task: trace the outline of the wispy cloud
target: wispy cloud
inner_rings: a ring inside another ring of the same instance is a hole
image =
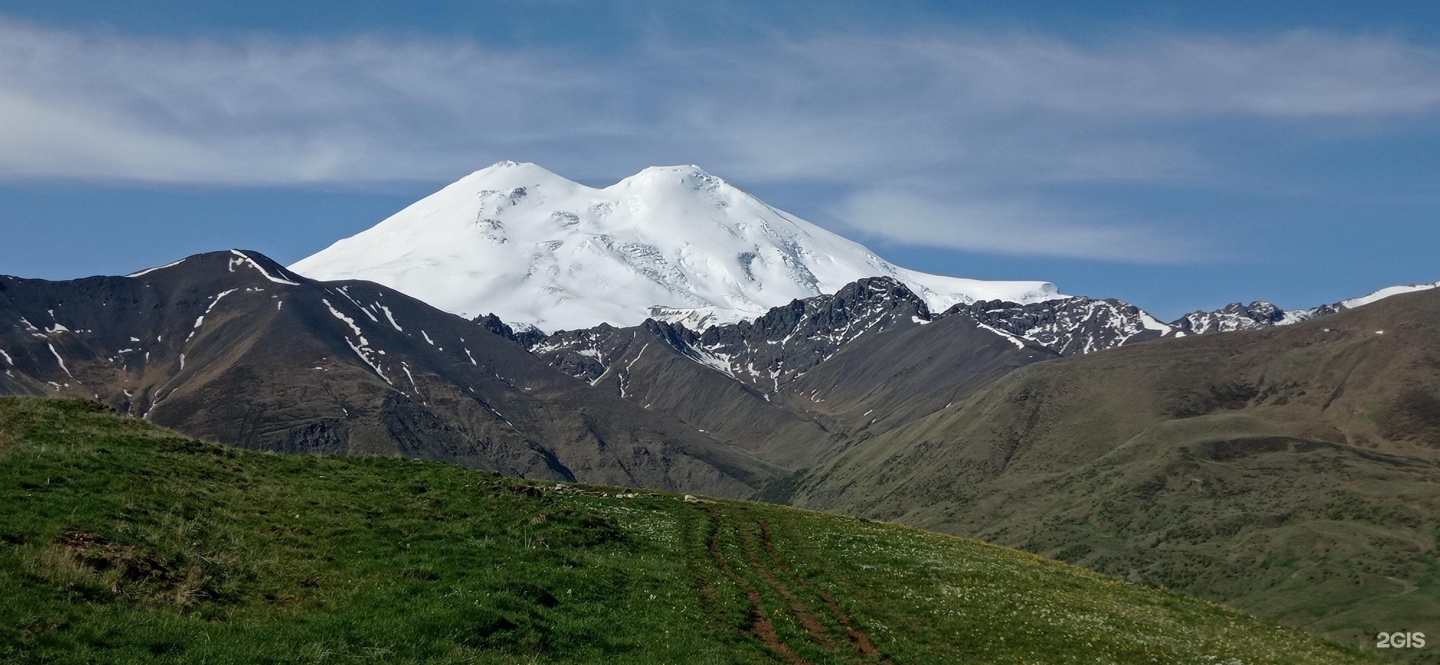
[[[838,212],[851,225],[898,241],[992,251],[1166,261],[1180,250],[1140,220],[1105,220],[1022,204],[1025,187],[1038,183],[1089,181],[1180,182],[1212,178],[1222,165],[1198,129],[1220,123],[1333,122],[1407,120],[1440,112],[1440,51],[1394,39],[1300,32],[1248,40],[1139,34],[1087,46],[1043,35],[936,32],[870,37],[837,34],[803,39],[691,46],[657,43],[601,60],[536,49],[496,50],[465,41],[401,40],[370,36],[314,41],[171,41],[63,31],[0,19],[0,178],[68,178],[247,184],[443,179],[509,157],[535,160],[574,178],[618,177],[648,162],[695,162],[740,182],[821,181],[851,190]]]
[[[857,232],[901,243],[990,253],[1096,259],[1153,264],[1197,262],[1207,258],[1208,249],[1199,239],[1166,234],[1142,225],[1119,225],[1091,215],[1059,212],[1049,207],[1021,201],[996,202],[960,197],[947,201],[912,192],[865,190],[846,197],[833,211],[837,219]]]
[[[722,62],[704,73],[705,87],[680,87],[679,110],[704,118],[743,168],[769,170],[775,175],[850,174],[879,165],[922,170],[938,164],[975,177],[1015,171],[1031,178],[1169,178],[1193,173],[1206,165],[1185,130],[1197,123],[1232,120],[1341,119],[1423,115],[1440,110],[1440,52],[1389,40],[1297,33],[1262,42],[1146,37],[1088,49],[1061,40],[1027,35],[996,38],[962,34],[903,36],[891,39],[833,37],[777,46],[773,50],[729,55],[713,50],[665,52],[666,58]]]
[[[476,152],[519,149],[557,139],[594,140],[613,131],[612,122],[633,114],[605,107],[605,79],[542,53],[489,51],[468,43],[397,42],[364,37],[332,42],[283,43],[255,40],[235,44],[144,40],[70,33],[0,22],[0,175],[15,177],[69,177],[242,184],[436,178],[477,160]]]

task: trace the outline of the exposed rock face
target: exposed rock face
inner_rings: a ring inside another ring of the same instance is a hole
[[[852,283],[834,294],[794,301],[786,306],[774,308],[756,320],[708,328],[698,339],[695,346],[727,367],[732,374],[762,390],[774,390],[828,359],[866,333],[876,334],[902,326],[929,322],[931,314],[924,301],[903,284],[890,278],[868,278]]]
[[[473,321],[495,334],[527,348],[537,343],[545,337],[544,333],[532,326],[511,326],[492,313],[477,317]]]
[[[617,328],[607,325],[585,330],[558,332],[531,346],[531,350],[568,374],[594,382],[608,367],[605,349],[617,339],[633,337],[637,329],[684,356],[723,373],[763,393],[772,393],[804,372],[830,358],[866,332],[881,332],[903,324],[928,323],[932,317],[925,303],[898,281],[888,278],[868,278],[846,286],[837,293],[799,300],[773,309],[753,321],[713,326],[698,334],[682,326],[650,320],[635,328]]]
[[[752,321],[712,326],[701,333],[654,320],[627,329],[607,326],[557,333],[532,347],[532,351],[557,369],[651,409],[667,413],[789,468],[807,468],[874,432],[934,411],[1014,368],[1055,355],[1044,348],[980,325],[966,315],[938,317],[904,284],[888,278],[870,278],[853,283],[835,294],[794,301]]]
[[[1330,304],[1303,310],[1284,310],[1274,304],[1263,301],[1255,301],[1247,305],[1240,303],[1232,303],[1218,310],[1192,312],[1171,324],[1178,330],[1190,334],[1201,334],[1255,329],[1290,324],[1335,313],[1338,309]]]
[[[1063,355],[1083,354],[1175,334],[1174,330],[1136,306],[1114,299],[1100,300],[1082,297],[1073,297],[1048,302],[1027,304],[999,301],[984,301],[966,305],[957,305],[950,311],[964,313],[985,324],[1032,341]]]
[[[291,273],[258,253],[235,251],[199,255],[129,277],[101,277],[59,282],[0,277],[0,391],[24,394],[57,394],[95,399],[130,414],[189,433],[241,446],[297,452],[383,453],[446,460],[514,475],[748,495],[783,471],[670,417],[650,411],[560,373],[485,326],[445,313],[384,287],[364,282],[315,282]],[[525,332],[508,331],[512,339],[526,340]]]

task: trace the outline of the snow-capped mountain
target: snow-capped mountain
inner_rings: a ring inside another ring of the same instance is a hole
[[[1169,324],[1179,332],[1194,334],[1236,331],[1288,325],[1364,306],[1396,295],[1440,288],[1440,282],[1393,286],[1380,289],[1367,295],[1309,308],[1286,310],[1266,301],[1256,301],[1249,304],[1232,303],[1218,310],[1193,312]]]
[[[577,184],[531,163],[501,162],[469,175],[368,229],[290,266],[294,271],[319,280],[360,279],[382,283],[450,312],[470,317],[492,312],[506,322],[532,325],[548,331],[587,328],[602,323],[630,327],[650,317],[698,328],[759,317],[772,307],[837,290],[863,277],[889,276],[907,285],[935,311],[983,299],[1033,303],[1061,297],[1052,283],[1033,281],[986,281],[921,273],[890,264],[864,247],[771,206],[694,166],[652,167],[603,189]]]

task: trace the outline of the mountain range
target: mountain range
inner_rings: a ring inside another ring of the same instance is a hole
[[[652,168],[605,189],[588,188],[527,164],[501,163],[467,177],[374,227],[287,268],[248,249],[211,252],[124,276],[55,281],[0,276],[0,393],[83,397],[167,427],[241,447],[289,452],[374,453],[449,461],[513,476],[748,497],[909,523],[1023,548],[1106,572],[1193,593],[1350,642],[1406,621],[1440,620],[1440,583],[1433,566],[1440,500],[1440,359],[1440,283],[1400,287],[1316,308],[1287,311],[1262,301],[1191,314],[1167,323],[1122,300],[1060,295],[1048,282],[989,282],[923,274],[886,263],[862,247],[782,212],[693,167]]]
[[[630,327],[648,320],[681,324],[692,330],[755,319],[794,300],[835,293],[858,279],[884,276],[902,283],[937,313],[957,306],[985,324],[1041,344],[1063,354],[1084,353],[1155,338],[1285,325],[1366,304],[1398,293],[1437,287],[1440,283],[1385,288],[1367,296],[1306,309],[1284,310],[1268,302],[1235,303],[1214,311],[1196,311],[1166,324],[1136,306],[1116,300],[1066,296],[1046,281],[992,281],[928,274],[896,266],[860,245],[770,205],[695,166],[651,167],[605,188],[593,188],[566,179],[534,164],[503,161],[468,175],[355,236],[341,240],[289,268],[318,280],[364,280],[386,285],[449,312],[468,318],[490,314],[514,328],[549,332],[587,329],[603,324]]]
[[[126,277],[99,277],[60,282],[0,277],[0,344],[6,364],[2,388],[9,393],[84,396],[158,424],[239,446],[286,451],[381,453],[445,460],[520,476],[692,489],[722,495],[748,495],[779,472],[776,468],[678,422],[579,383],[480,326],[383,287],[365,282],[315,282],[295,274],[257,253],[234,250],[199,255]]]

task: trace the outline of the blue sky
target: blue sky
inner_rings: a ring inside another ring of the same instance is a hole
[[[887,2],[460,2],[0,3],[0,273],[49,278],[123,273],[199,251],[247,246],[289,263],[363,229],[460,176],[501,159],[531,160],[572,179],[604,186],[651,164],[695,163],[783,209],[865,243],[896,263],[928,271],[985,278],[1051,280],[1067,293],[1124,298],[1169,319],[1190,310],[1261,298],[1298,308],[1440,277],[1440,3]]]

